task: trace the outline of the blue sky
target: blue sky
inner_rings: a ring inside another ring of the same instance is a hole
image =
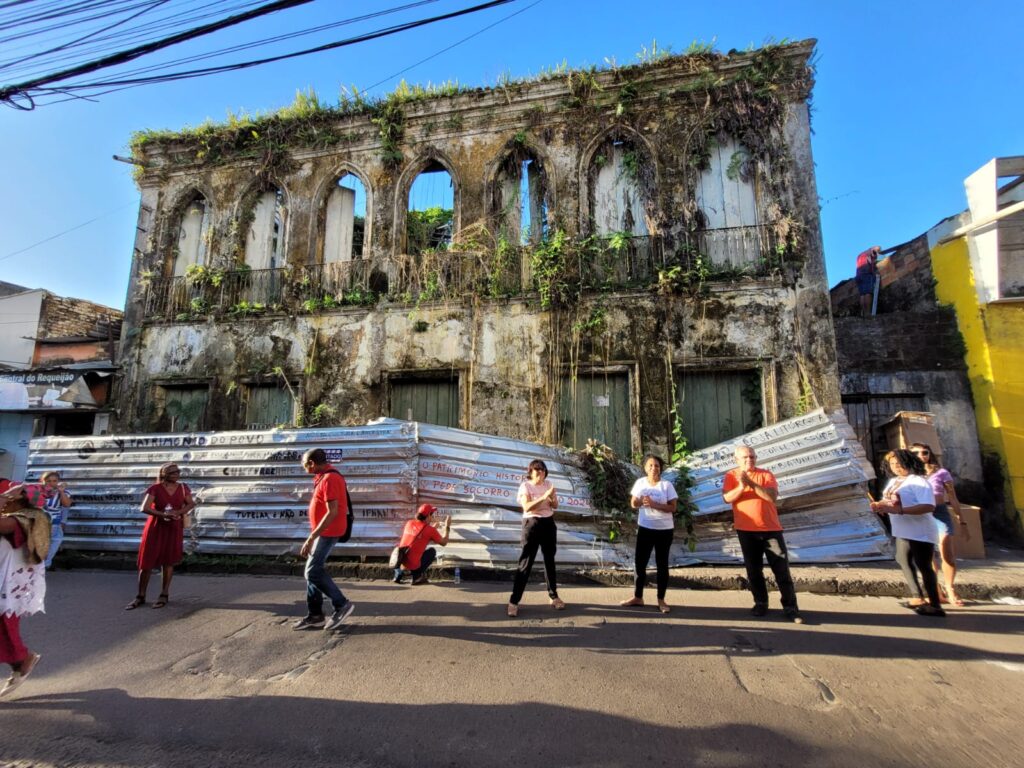
[[[627,64],[651,40],[680,52],[694,40],[711,41],[722,51],[782,39],[817,38],[817,79],[813,99],[813,140],[829,285],[851,275],[855,253],[872,244],[888,247],[915,237],[946,216],[965,208],[962,179],[992,157],[1024,153],[1024,57],[1018,53],[1024,21],[1024,2],[994,2],[737,2],[697,3],[686,0],[540,0],[520,0],[514,4],[372,42],[278,64],[203,79],[133,89],[101,97],[98,102],[70,102],[22,112],[0,107],[4,183],[0,187],[0,279],[121,307],[124,303],[138,204],[129,166],[111,160],[111,154],[124,154],[132,130],[177,127],[226,118],[228,110],[268,111],[292,102],[296,89],[312,86],[324,101],[335,102],[341,85],[367,87],[519,10],[524,12],[401,75],[411,82],[458,80],[465,84],[492,84],[504,73],[523,77],[565,60],[572,66],[602,65],[607,56]],[[313,26],[400,2],[319,2],[220,34],[193,48],[175,48],[174,56],[268,36],[287,28]],[[471,6],[469,0],[444,0],[382,20],[388,24]],[[326,42],[331,36],[286,43],[287,50]],[[333,33],[337,38],[375,27],[372,22]],[[21,253],[17,251],[89,221],[81,227]],[[370,92],[385,93],[401,78],[396,76]]]

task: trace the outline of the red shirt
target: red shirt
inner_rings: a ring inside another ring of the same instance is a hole
[[[876,266],[877,256],[872,248],[862,252],[857,256],[856,263],[856,275],[872,275],[876,273]]]
[[[430,542],[441,542],[443,538],[436,528],[426,522],[414,518],[406,522],[399,545],[401,547],[409,546],[409,550],[401,566],[408,570],[414,570],[420,567],[421,559],[423,553]]]
[[[736,530],[764,532],[777,532],[782,530],[775,504],[760,497],[754,490],[746,488],[732,504],[734,515],[734,526]],[[769,470],[755,468],[747,473],[752,481],[765,488],[778,488],[777,480]],[[741,470],[733,469],[724,476],[723,493],[727,493],[741,485],[738,477]]]
[[[318,472],[314,478],[314,489],[308,510],[311,529],[315,529],[323,518],[329,513],[328,502],[336,501],[338,505],[338,514],[327,527],[321,531],[320,535],[327,537],[335,537],[343,535],[347,529],[347,506],[346,483],[343,477],[329,463],[323,472]]]

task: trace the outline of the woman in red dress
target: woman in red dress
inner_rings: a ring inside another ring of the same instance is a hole
[[[187,485],[178,482],[181,474],[177,465],[170,463],[162,466],[159,471],[158,482],[148,488],[140,511],[148,516],[142,535],[138,556],[138,593],[134,600],[126,606],[125,610],[132,610],[145,604],[148,585],[152,568],[162,567],[162,591],[152,608],[162,608],[167,605],[174,566],[181,561],[183,552],[184,518],[195,506],[191,493]]]
[[[49,517],[39,509],[43,502],[41,486],[15,486],[4,491],[0,498],[0,662],[11,666],[12,673],[0,689],[0,696],[7,696],[28,677],[40,659],[40,655],[27,648],[20,635],[20,618],[43,610],[45,595],[45,568],[43,564],[49,539]]]

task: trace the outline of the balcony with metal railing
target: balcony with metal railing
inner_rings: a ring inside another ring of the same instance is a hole
[[[376,257],[263,270],[202,268],[187,276],[151,279],[146,286],[145,307],[147,321],[183,321],[210,314],[240,317],[274,312],[313,312],[374,304],[380,300],[401,303],[443,300],[460,300],[472,295],[491,298],[518,296],[535,292],[539,288],[532,272],[553,254],[548,246],[507,247],[497,252],[444,250],[394,257]],[[568,242],[557,255],[561,279],[586,292],[642,288],[656,284],[667,271],[699,274],[699,281],[713,281],[716,274],[763,276],[779,265],[778,241],[767,226],[695,231],[668,244],[661,236],[631,236],[623,233]]]

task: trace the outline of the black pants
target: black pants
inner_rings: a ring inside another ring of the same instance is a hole
[[[549,597],[553,599],[557,597],[555,561],[557,532],[553,517],[528,517],[524,518],[521,536],[522,549],[515,577],[510,603],[516,605],[520,602],[531,572],[539,547],[543,555],[545,580]]]
[[[659,600],[663,600],[667,591],[669,571],[668,573],[669,554],[674,534],[674,529],[657,530],[638,526],[635,556],[634,597],[642,600],[646,579],[646,572],[652,550],[655,554],[657,581],[657,596]]]
[[[896,547],[895,558],[902,570],[912,597],[923,598],[927,595],[928,601],[936,608],[940,607],[937,578],[932,565],[935,548],[934,543],[896,538],[895,543]],[[924,585],[924,592],[918,579],[918,572]]]
[[[782,531],[769,532],[737,531],[746,570],[749,587],[756,605],[768,607],[768,592],[763,570],[765,557],[772,571],[781,594],[781,601],[784,608],[797,610],[797,598],[789,568],[788,555]]]

